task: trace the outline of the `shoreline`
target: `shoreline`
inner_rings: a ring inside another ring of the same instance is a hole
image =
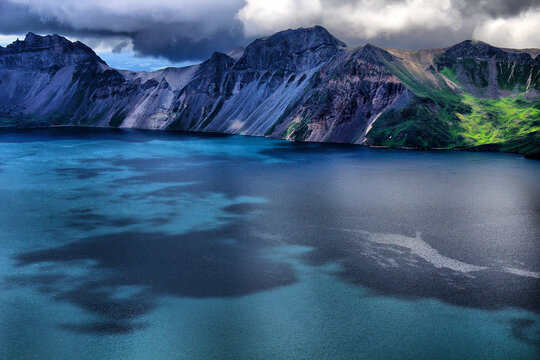
[[[35,129],[63,128],[82,129],[108,130],[134,131],[179,133],[190,134],[199,134],[223,136],[246,136],[264,138],[286,141],[291,143],[318,144],[323,144],[345,146],[359,146],[376,149],[394,149],[405,150],[428,151],[460,151],[481,152],[504,153],[520,155],[526,159],[533,160],[540,160],[540,154],[533,154],[529,155],[517,152],[497,150],[493,148],[502,145],[499,143],[493,143],[477,145],[473,145],[469,147],[441,148],[429,148],[402,146],[371,145],[359,143],[336,142],[316,141],[300,141],[262,135],[248,134],[241,134],[213,131],[197,131],[170,129],[161,129],[117,127],[106,127],[86,125],[80,125],[61,124],[57,125],[37,126],[4,126],[0,125],[0,131],[4,129],[30,130]],[[487,149],[482,149],[483,146]]]

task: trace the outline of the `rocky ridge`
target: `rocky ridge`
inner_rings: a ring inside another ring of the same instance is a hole
[[[152,72],[136,72],[111,68],[83,43],[70,41],[58,35],[41,36],[29,33],[24,40],[0,48],[0,126],[45,126],[62,125],[205,131],[266,136],[296,140],[426,148],[461,148],[498,144],[502,151],[506,142],[527,138],[527,152],[537,151],[540,126],[540,58],[534,50],[500,49],[484,43],[468,40],[445,49],[415,50],[383,49],[370,44],[356,48],[349,48],[323,28],[316,27],[282,31],[266,38],[256,40],[244,48],[234,49],[227,54],[217,52],[200,64],[183,68],[168,68]]]

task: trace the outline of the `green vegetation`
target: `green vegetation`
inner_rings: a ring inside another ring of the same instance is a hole
[[[488,144],[476,146],[463,147],[464,149],[484,151],[500,151],[517,153],[522,154],[527,158],[540,159],[540,132],[534,132],[514,138],[505,142]]]
[[[300,122],[295,120],[296,121],[291,122],[291,123],[283,134],[282,138],[288,138],[289,135],[299,126]]]
[[[540,159],[540,132],[534,132],[521,136],[517,137],[508,141],[499,144],[499,151],[512,152],[519,153],[525,155],[525,157],[531,158]]]
[[[520,97],[516,98],[480,99],[466,93],[463,97],[463,102],[471,107],[472,111],[467,114],[457,114],[460,120],[460,124],[463,129],[462,134],[465,144],[473,144],[478,145],[492,143],[498,143],[506,141],[511,138],[521,136],[534,131],[540,131],[540,109],[536,108],[533,103],[527,102]]]
[[[423,82],[409,72],[399,63],[388,62],[387,66],[417,97],[404,107],[399,109],[393,109],[383,114],[374,124],[368,135],[368,143],[374,145],[423,148],[477,148],[481,150],[496,150],[522,153],[532,157],[540,152],[540,97],[533,101],[526,100],[523,95],[493,99],[480,98],[461,91],[454,91],[445,84],[441,74],[459,85],[455,69],[459,66],[460,72],[469,86],[475,86],[482,94],[482,89],[488,85],[488,62],[463,59],[455,63],[441,68],[439,73],[433,70],[433,74],[438,81],[438,87]],[[525,90],[527,80],[534,86],[534,79],[529,80],[531,66],[516,65],[512,68],[502,63],[497,66],[497,78],[501,89]]]
[[[434,73],[439,86],[434,88],[432,84],[427,85],[419,80],[399,63],[386,62],[387,67],[417,96],[403,108],[393,109],[383,114],[373,125],[367,136],[369,144],[397,147],[438,148],[454,148],[460,141],[460,134],[459,119],[456,114],[469,112],[470,108],[462,102],[460,96],[449,88],[440,74]]]
[[[457,83],[455,72],[453,71],[448,67],[445,67],[439,72],[445,76],[450,80],[455,83]]]
[[[306,112],[303,112],[300,117],[295,119],[288,127],[282,135],[283,138],[289,138],[291,135],[291,140],[300,141],[305,140],[309,134],[308,133],[308,128],[307,126],[311,120],[311,117],[304,117]]]
[[[442,112],[436,108],[436,104],[426,99],[417,98],[408,106],[401,109],[395,109],[383,114],[373,125],[372,129],[368,132],[368,143],[374,145],[379,145],[397,147],[434,148],[447,148],[455,146],[455,140],[457,132],[457,122],[452,115],[446,112]]]

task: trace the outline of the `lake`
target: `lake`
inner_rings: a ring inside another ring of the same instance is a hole
[[[0,359],[434,359],[536,359],[540,358],[540,163],[513,154],[379,149],[342,145],[293,143],[265,138],[125,130],[58,129],[0,130]]]

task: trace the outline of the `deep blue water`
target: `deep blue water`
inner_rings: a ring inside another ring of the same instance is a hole
[[[509,154],[436,151],[375,150],[356,146],[297,144],[261,138],[153,132],[74,129],[0,130],[0,359],[484,359],[539,359],[540,350],[540,162]]]

